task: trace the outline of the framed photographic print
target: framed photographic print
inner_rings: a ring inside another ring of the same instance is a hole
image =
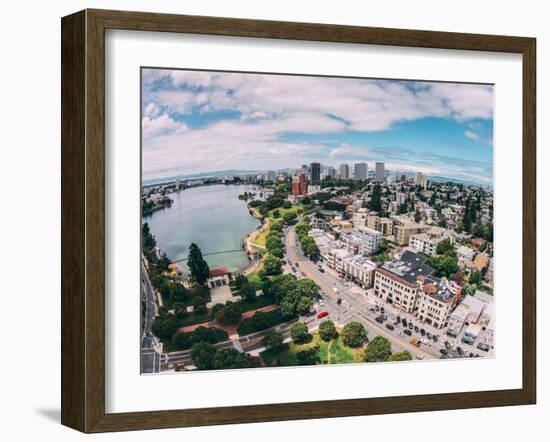
[[[62,19],[62,423],[85,432],[96,432],[529,404],[536,403],[536,277],[535,39],[530,38],[96,10],[85,10]]]

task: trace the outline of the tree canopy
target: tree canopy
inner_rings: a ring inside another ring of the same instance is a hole
[[[290,333],[291,339],[296,343],[301,343],[308,342],[311,338],[311,336],[306,325],[300,322],[297,322],[291,326]]]
[[[209,274],[209,267],[203,257],[201,250],[195,243],[191,243],[189,250],[188,261],[188,265],[191,277],[197,284],[203,285],[208,278]]]
[[[328,342],[329,341],[336,338],[338,335],[336,328],[332,320],[326,320],[322,322],[321,322],[319,326],[319,335],[321,339]]]
[[[342,342],[347,346],[353,348],[360,347],[363,343],[366,337],[367,337],[367,333],[363,325],[358,322],[354,321],[346,324],[342,330],[341,335]]]
[[[366,362],[383,362],[387,360],[391,355],[391,345],[388,339],[381,336],[377,336],[369,342],[367,346],[366,353]]]

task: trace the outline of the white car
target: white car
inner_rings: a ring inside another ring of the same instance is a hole
[[[339,293],[339,291],[337,287],[333,287],[333,291],[336,293]]]
[[[320,306],[324,306],[325,303],[324,302],[321,298],[318,303],[319,303]]]

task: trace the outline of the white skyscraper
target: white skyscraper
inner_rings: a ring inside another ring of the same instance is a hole
[[[376,162],[375,167],[375,177],[376,181],[380,181],[380,182],[384,181],[385,177],[384,167],[385,167],[383,162]]]
[[[421,172],[417,172],[416,174],[415,181],[415,185],[418,185],[425,189],[426,189],[427,185],[427,179],[425,175]]]

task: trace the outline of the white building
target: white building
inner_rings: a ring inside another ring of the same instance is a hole
[[[347,164],[341,164],[339,167],[339,178],[342,179],[349,179],[350,175],[349,170],[349,165]]]
[[[464,268],[466,264],[467,263],[473,260],[475,254],[474,250],[466,246],[460,246],[457,250],[458,263],[459,267]]]
[[[409,246],[417,251],[431,256],[436,255],[438,244],[447,239],[453,244],[453,237],[444,229],[437,227],[433,227],[425,233],[414,234],[410,236],[409,242]]]
[[[364,256],[358,255],[352,255],[344,260],[343,265],[343,273],[357,284],[366,289],[373,287],[375,268],[376,270],[376,264]]]
[[[373,254],[379,249],[379,243],[382,238],[382,234],[378,231],[365,226],[354,229],[351,231],[342,233],[340,239],[348,250],[355,254],[360,254],[366,256]]]

